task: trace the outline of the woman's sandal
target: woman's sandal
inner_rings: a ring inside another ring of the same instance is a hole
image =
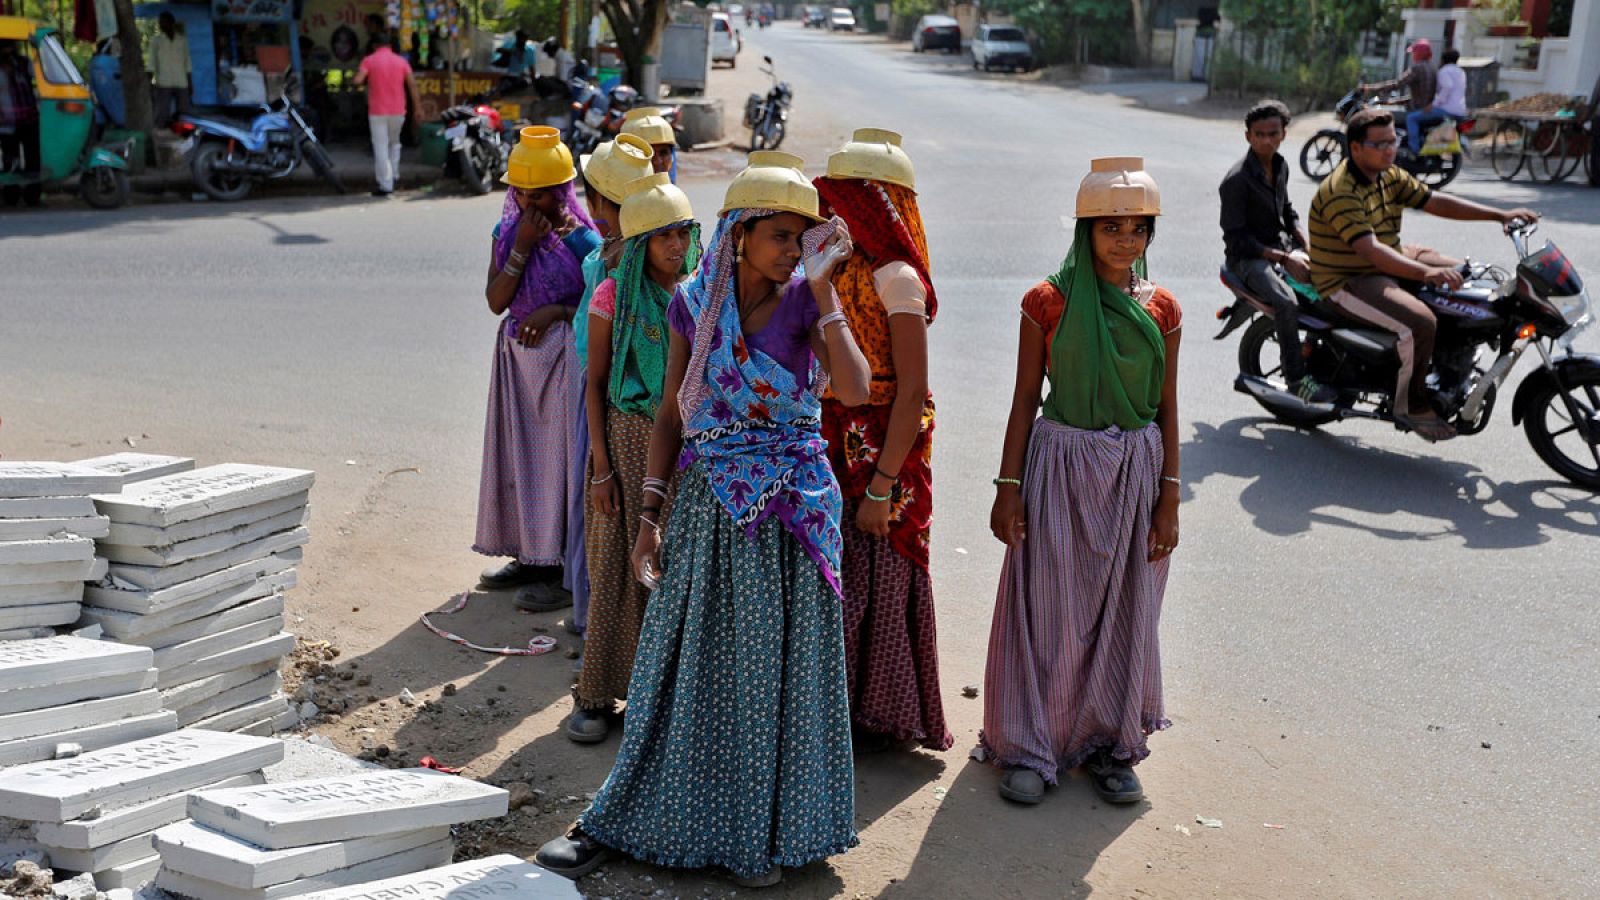
[[[534,862],[556,874],[574,880],[586,875],[614,855],[613,851],[574,825],[566,835],[552,840],[543,845],[534,858]]]
[[[1090,774],[1095,791],[1102,800],[1108,803],[1120,805],[1135,803],[1143,798],[1142,786],[1131,766],[1103,752],[1097,754],[1085,763],[1085,769]]]

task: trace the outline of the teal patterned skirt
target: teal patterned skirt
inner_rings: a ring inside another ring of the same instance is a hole
[[[612,772],[579,823],[585,832],[606,845],[653,864],[684,868],[720,866],[746,878],[776,866],[795,867],[845,851],[857,843],[853,822],[853,766],[840,601],[815,564],[777,520],[769,518],[748,538],[718,504],[701,466],[694,465],[681,483],[663,546],[663,583],[650,599],[631,678],[624,736]]]

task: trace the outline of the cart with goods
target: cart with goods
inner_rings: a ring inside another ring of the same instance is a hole
[[[1592,184],[1600,174],[1594,170],[1591,149],[1595,106],[1590,98],[1542,93],[1502,103],[1477,111],[1474,115],[1488,126],[1487,154],[1493,170],[1503,180],[1512,180],[1525,170],[1532,180],[1555,183],[1563,181],[1582,169]]]

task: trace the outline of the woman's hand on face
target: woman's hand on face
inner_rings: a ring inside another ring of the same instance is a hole
[[[881,501],[863,498],[858,507],[856,526],[862,533],[884,537],[889,536],[891,516],[891,505],[889,500]]]
[[[622,502],[621,491],[616,477],[611,477],[602,483],[596,484],[591,483],[590,489],[595,508],[598,513],[605,516],[615,515],[619,510]]]
[[[997,539],[1013,549],[1020,549],[1026,537],[1025,511],[1020,489],[1015,486],[1002,485],[999,489],[991,511],[991,531]]]
[[[548,304],[532,312],[520,322],[516,341],[527,347],[535,347],[554,322],[565,320],[564,308],[556,304]]]
[[[1179,544],[1178,508],[1176,503],[1160,502],[1152,515],[1152,525],[1148,538],[1148,561],[1155,562],[1170,556]]]
[[[549,219],[536,209],[530,206],[523,211],[518,225],[516,239],[516,246],[518,250],[525,253],[529,251],[550,233],[553,226]]]
[[[835,232],[810,260],[805,261],[807,272],[814,273],[812,277],[825,281],[830,279],[837,267],[853,255],[854,247],[846,224],[839,221]]]
[[[636,580],[643,570],[644,563],[648,562],[650,571],[659,579],[663,572],[660,561],[660,534],[649,522],[642,522],[630,559],[631,570]]]

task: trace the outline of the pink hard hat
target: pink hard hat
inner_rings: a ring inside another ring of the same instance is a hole
[[[1432,49],[1430,41],[1424,38],[1416,40],[1410,47],[1410,52],[1414,57],[1424,59],[1431,58],[1432,54]]]

